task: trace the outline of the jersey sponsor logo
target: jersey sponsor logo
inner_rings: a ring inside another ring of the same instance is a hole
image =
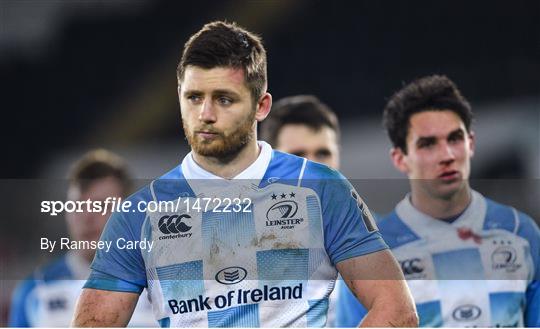
[[[359,195],[354,188],[350,190],[351,196],[356,202],[358,207],[362,213],[362,218],[365,226],[368,232],[373,232],[378,231],[378,226],[377,228],[376,222],[364,201],[363,200]]]
[[[475,320],[479,318],[482,312],[481,310],[478,306],[470,304],[466,304],[468,305],[463,305],[458,307],[453,311],[452,316],[456,321],[471,321]]]
[[[519,269],[523,265],[516,263],[517,257],[517,252],[512,246],[508,245],[501,245],[495,249],[491,256],[492,264],[492,270],[504,270],[508,273],[514,272]],[[499,243],[504,243],[504,241],[500,241]],[[495,245],[498,241],[494,241]],[[508,240],[506,243],[509,244]]]
[[[191,215],[183,214],[181,215],[166,215],[161,217],[158,222],[158,229],[166,236],[160,236],[159,240],[180,238],[187,237],[191,237],[193,233],[187,233],[193,228],[185,223],[185,219],[191,219]]]
[[[228,267],[219,271],[215,276],[215,280],[220,283],[227,285],[237,284],[245,279],[247,275],[247,272],[244,268],[236,266]]]
[[[173,314],[182,314],[201,311],[226,308],[234,306],[263,302],[263,301],[294,300],[302,299],[303,293],[303,283],[293,286],[271,286],[265,285],[260,289],[247,290],[241,289],[228,291],[227,294],[221,294],[212,298],[207,296],[200,295],[195,298],[181,300],[169,299],[168,304]]]
[[[399,261],[402,271],[406,279],[418,279],[425,278],[426,276],[424,272],[424,266],[422,260],[419,258],[411,258],[413,259],[408,259],[401,261]]]
[[[293,229],[296,225],[300,224],[305,220],[302,218],[296,217],[298,210],[298,204],[296,201],[290,200],[296,197],[296,193],[290,192],[292,193],[284,193],[278,194],[274,193],[270,196],[272,200],[282,200],[275,203],[270,207],[266,213],[266,226],[281,226],[280,229]]]

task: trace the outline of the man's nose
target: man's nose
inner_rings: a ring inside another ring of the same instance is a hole
[[[205,100],[202,105],[201,110],[199,116],[199,120],[206,123],[213,123],[217,121],[217,116],[213,104],[212,100]]]
[[[453,163],[451,162],[455,161],[455,154],[453,149],[450,144],[446,143],[445,143],[440,147],[442,148],[441,153],[442,158],[441,159],[441,163],[446,164]]]

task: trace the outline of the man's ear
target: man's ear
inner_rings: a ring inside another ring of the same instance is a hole
[[[475,134],[472,130],[469,134],[468,132],[468,140],[469,146],[471,153],[471,159],[474,155],[475,151],[476,138],[475,140]]]
[[[410,171],[406,162],[406,155],[401,148],[393,147],[390,151],[390,157],[395,168],[399,171],[405,174],[406,174]]]
[[[270,112],[272,104],[272,97],[270,93],[266,92],[258,101],[256,110],[255,119],[259,122],[263,121],[268,115]]]

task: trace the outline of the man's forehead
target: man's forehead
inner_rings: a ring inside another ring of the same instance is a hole
[[[323,146],[335,144],[337,143],[335,132],[330,128],[326,126],[322,126],[318,131],[308,125],[292,123],[290,124],[285,124],[280,130],[278,137],[278,144],[282,145],[293,146],[296,148],[304,148]]]
[[[409,137],[417,138],[426,137],[445,137],[454,132],[461,130],[465,131],[465,126],[462,120],[455,112],[447,110],[448,111],[426,111],[413,114],[410,119],[409,126]]]
[[[244,71],[242,68],[224,67],[204,68],[190,65],[186,68],[181,88],[185,90],[203,88],[220,89],[239,89],[246,88]]]

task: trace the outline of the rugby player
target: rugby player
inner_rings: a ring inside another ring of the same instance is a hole
[[[452,81],[444,76],[434,75],[421,78],[405,86],[390,98],[384,111],[384,123],[393,146],[390,155],[395,167],[408,176],[411,190],[389,215],[379,221],[380,232],[400,263],[416,303],[421,327],[507,327],[540,326],[540,230],[529,216],[511,207],[497,203],[472,190],[469,183],[471,163],[475,148],[475,135],[471,129],[472,113],[470,105]],[[337,316],[337,326],[348,327],[356,325],[367,311],[343,285],[339,292]]]
[[[271,112],[261,126],[261,139],[266,141],[277,150],[303,157],[309,160],[321,163],[338,170],[340,162],[340,150],[339,146],[340,130],[337,117],[330,107],[319,100],[315,95],[297,95],[283,98],[273,104]]]
[[[233,23],[215,22],[206,25],[187,41],[177,72],[179,97],[184,131],[192,150],[179,165],[129,198],[132,202],[183,200],[177,210],[114,212],[101,239],[153,240],[156,246],[150,251],[113,249],[108,253],[98,251],[92,265],[93,270],[82,292],[73,321],[73,326],[122,326],[126,324],[142,289],[148,288],[156,318],[162,326],[245,327],[325,326],[328,298],[339,271],[369,310],[363,324],[379,326],[398,325],[415,327],[417,319],[413,303],[398,265],[382,240],[367,208],[347,180],[335,170],[296,156],[272,150],[269,144],[255,140],[257,124],[267,116],[271,107],[271,95],[267,92],[266,57],[260,38]],[[367,286],[358,284],[362,278],[383,278]],[[202,206],[206,199],[218,202],[210,207]]]
[[[35,270],[30,277],[20,283],[14,292],[10,312],[9,327],[69,327],[75,308],[75,304],[84,283],[90,272],[90,265],[95,253],[95,249],[87,248],[68,251],[65,255],[46,265]],[[102,202],[109,197],[123,198],[128,195],[131,183],[127,167],[122,158],[106,150],[101,149],[88,152],[75,163],[69,175],[68,200],[75,201],[89,200]],[[92,212],[69,212],[65,215],[70,238],[76,241],[94,242],[98,240],[110,213]],[[156,326],[157,323],[150,313],[151,309],[147,299],[142,297],[129,326]]]

